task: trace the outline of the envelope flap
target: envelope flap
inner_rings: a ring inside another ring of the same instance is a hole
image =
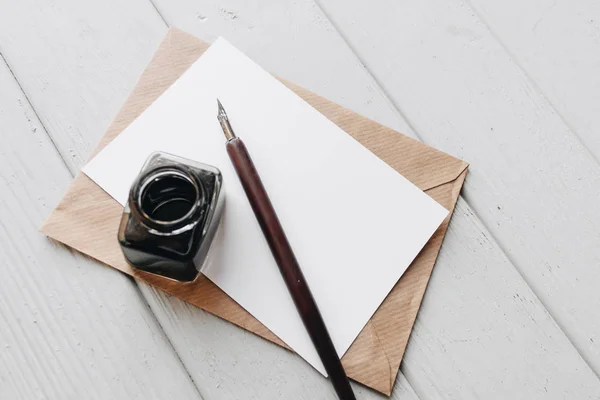
[[[360,376],[360,382],[384,394],[390,395],[392,391],[400,360],[389,359],[386,346],[382,341],[374,324],[368,323],[363,329],[349,350],[350,356],[344,356],[342,363],[345,371],[348,376],[354,379]]]
[[[426,191],[456,180],[468,167],[468,163],[435,149],[374,122],[365,119],[363,127],[341,126],[345,130],[369,149],[376,155],[422,190]]]
[[[295,84],[283,80],[281,81],[329,119],[357,140],[363,145],[422,190],[426,191],[437,186],[456,180],[463,171],[468,167],[468,163],[424,144],[378,123],[358,115],[354,112],[344,108]]]

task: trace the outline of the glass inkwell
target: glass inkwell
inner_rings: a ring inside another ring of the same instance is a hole
[[[118,233],[118,239],[126,260],[135,267],[141,270],[180,281],[193,281],[205,260],[219,223],[224,203],[222,175],[217,168],[165,153],[157,152],[150,155],[132,186],[122,217]]]

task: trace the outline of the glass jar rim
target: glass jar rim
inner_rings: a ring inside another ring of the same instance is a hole
[[[131,209],[142,222],[149,227],[163,232],[175,230],[198,221],[192,221],[195,214],[200,210],[205,200],[204,186],[195,176],[191,170],[185,166],[179,165],[161,165],[148,171],[139,177],[134,184],[131,192],[129,201]],[[183,179],[192,185],[195,195],[194,200],[190,208],[182,217],[169,221],[165,221],[154,218],[145,211],[142,204],[143,198],[146,188],[158,178],[173,176]]]

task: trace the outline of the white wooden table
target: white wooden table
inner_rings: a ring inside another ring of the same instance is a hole
[[[212,316],[50,242],[36,231],[60,198],[124,100],[168,28],[175,25],[209,42],[222,34],[267,69],[373,119],[470,162],[472,166],[422,306],[394,389],[393,399],[600,399],[600,36],[600,3],[596,0],[372,0],[261,0],[0,0],[0,399],[335,399],[331,385],[300,358]],[[370,390],[354,385],[360,399],[384,398]]]

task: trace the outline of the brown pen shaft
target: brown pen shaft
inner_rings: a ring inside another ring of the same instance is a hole
[[[270,200],[247,150],[241,139],[235,138],[228,141],[226,145],[227,151],[270,248],[303,322],[340,399],[345,400],[351,400],[355,399],[352,389],[317,306]]]

